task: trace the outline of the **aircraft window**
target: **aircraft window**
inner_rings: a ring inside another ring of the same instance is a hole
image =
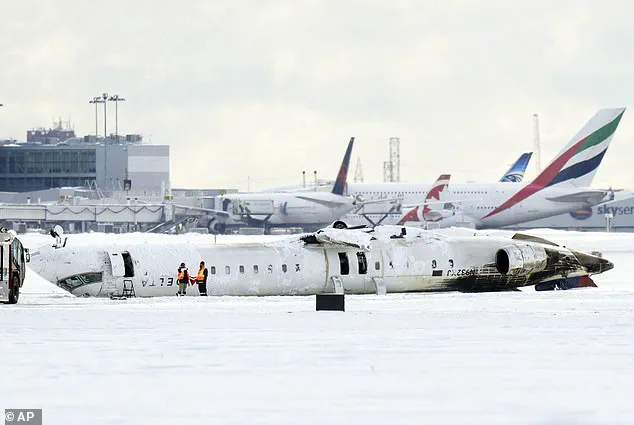
[[[253,271],[255,274],[259,273],[259,269],[258,265],[254,265],[253,267]]]
[[[67,290],[72,290],[78,287],[82,286],[86,284],[102,282],[103,272],[91,272],[78,275],[71,276],[64,279],[58,281],[57,285]]]
[[[376,271],[380,270],[380,263],[381,262],[377,261],[375,263],[375,270],[378,270]]]
[[[286,264],[282,264],[282,270],[285,274],[287,271],[287,266]]]
[[[126,251],[121,253],[124,264],[124,277],[134,277],[134,267],[132,259],[129,252]]]
[[[215,266],[211,266],[210,269],[210,273],[213,274],[211,275],[216,274],[216,268]]]
[[[101,282],[102,280],[102,272],[93,272],[89,273],[85,273],[78,276],[87,284]]]
[[[357,252],[358,266],[359,274],[367,274],[368,265],[367,264],[367,260],[364,252]]]
[[[242,275],[243,274],[245,270],[243,265],[240,265],[239,267],[239,271]]]
[[[349,273],[349,265],[348,258],[347,254],[344,252],[342,253],[338,253],[339,260],[340,264],[340,274],[343,275],[348,275]]]
[[[225,272],[226,274],[230,274],[230,266],[225,266]]]
[[[80,286],[84,285],[84,283],[80,278],[79,276],[72,276],[67,278],[60,282],[64,286],[73,289]]]
[[[273,267],[270,263],[267,268],[268,273],[272,273],[273,269]]]
[[[295,264],[295,271],[298,272],[300,271],[300,264]]]

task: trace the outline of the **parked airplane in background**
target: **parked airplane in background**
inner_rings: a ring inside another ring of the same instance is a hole
[[[357,225],[368,224],[373,226],[383,224],[402,224],[406,222],[436,222],[454,216],[456,212],[456,207],[463,201],[441,202],[440,194],[449,184],[450,174],[442,174],[426,195],[422,205],[400,205],[397,199],[386,201],[369,200],[364,203],[360,200],[357,204],[359,208],[354,212],[347,214],[344,218],[346,223]],[[499,182],[521,181],[533,152],[529,152],[521,155],[503,176]],[[367,205],[378,204],[384,204],[383,211],[379,213],[368,212]],[[385,207],[386,203],[394,212],[387,212]],[[403,209],[406,213],[402,214]]]
[[[614,200],[614,191],[591,189],[587,188],[591,183],[604,156],[626,108],[601,109],[572,139],[569,143],[541,173],[530,183],[475,183],[453,184],[441,194],[445,202],[460,202],[461,206],[455,214],[436,222],[443,227],[455,225],[479,228],[495,228],[552,216]],[[398,197],[403,199],[403,204],[422,204],[427,193],[427,186],[414,184],[392,183],[381,184],[349,184],[349,194],[366,198],[388,198]],[[383,222],[389,223],[399,222],[404,216],[393,214]]]
[[[518,183],[522,181],[526,170],[530,161],[533,152],[528,152],[522,154],[518,159],[509,169],[501,179],[500,182],[513,182]]]
[[[305,295],[343,291],[356,294],[371,293],[439,291],[503,291],[536,284],[536,290],[561,289],[595,285],[588,276],[609,270],[614,266],[606,259],[574,251],[539,238],[518,234],[512,238],[469,234],[464,236],[445,236],[435,232],[400,226],[379,226],[373,229],[341,229],[329,227],[310,234],[286,238],[268,243],[234,244],[213,244],[210,239],[188,240],[127,242],[124,238],[120,243],[76,246],[72,243],[43,247],[32,254],[31,267],[45,279],[77,296],[109,297],[114,296],[174,296],[176,292],[176,269],[182,261],[191,266],[204,260],[208,268],[208,295]],[[187,295],[199,295],[196,287],[187,290]]]
[[[223,212],[228,213],[238,220],[251,226],[264,227],[266,233],[273,227],[301,227],[307,230],[313,230],[325,226],[344,215],[353,209],[355,204],[354,198],[344,195],[354,138],[353,136],[349,142],[335,182],[331,192],[267,192],[230,194],[219,197]],[[210,230],[222,233],[225,227],[213,228],[213,221],[209,224]]]

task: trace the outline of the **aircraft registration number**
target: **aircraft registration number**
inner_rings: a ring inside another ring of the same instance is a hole
[[[153,286],[172,286],[174,283],[174,279],[173,277],[169,277],[161,276],[158,282],[154,280],[150,281],[151,282],[146,281],[142,281],[142,285],[143,287],[148,286],[152,287]]]
[[[447,270],[447,276],[451,277],[468,276],[473,276],[477,273],[476,272],[475,268],[469,268],[465,269],[453,269]]]

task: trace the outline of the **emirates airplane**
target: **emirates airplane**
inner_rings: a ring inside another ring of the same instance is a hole
[[[460,204],[460,209],[448,205],[443,210],[453,209],[453,214],[442,213],[442,218],[434,221],[439,227],[460,226],[479,228],[495,228],[556,215],[614,200],[613,190],[588,189],[594,177],[626,108],[600,109],[540,174],[529,184],[508,182],[453,184],[442,192],[443,202]],[[429,185],[396,183],[380,183],[376,184],[350,184],[347,189],[349,194],[362,199],[401,199],[403,205],[414,205],[427,203]],[[380,221],[385,224],[426,221],[423,214],[406,211],[405,215],[401,214],[362,217],[357,214],[343,217],[343,221],[350,224],[365,224],[369,221]]]

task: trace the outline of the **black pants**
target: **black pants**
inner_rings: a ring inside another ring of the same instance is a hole
[[[207,296],[206,282],[204,281],[198,281],[198,286],[199,292],[201,296]]]

